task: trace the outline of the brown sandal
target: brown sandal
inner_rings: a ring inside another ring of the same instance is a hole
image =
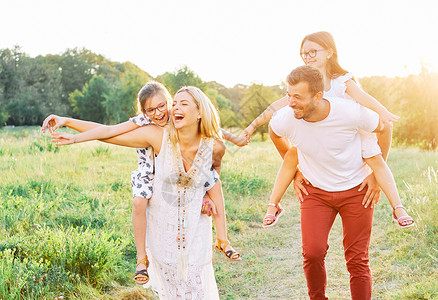
[[[146,284],[149,280],[149,276],[147,270],[147,269],[149,265],[148,257],[146,256],[145,258],[141,259],[142,260],[137,259],[137,267],[139,264],[143,264],[147,267],[146,268],[141,270],[135,271],[135,274],[134,279],[137,284],[141,285]]]
[[[222,252],[231,260],[236,261],[240,261],[241,259],[241,257],[239,253],[233,249],[228,240],[224,241],[217,239],[217,243],[215,247],[216,249]],[[225,251],[225,250],[228,245],[230,245],[231,250]]]

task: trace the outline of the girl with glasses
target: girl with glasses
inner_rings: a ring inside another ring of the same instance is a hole
[[[341,67],[338,61],[338,55],[334,39],[330,33],[323,31],[306,35],[301,44],[300,54],[305,64],[312,66],[320,70],[324,77],[325,83],[324,97],[334,97],[350,99],[378,113],[385,126],[383,132],[376,138],[375,134],[367,133],[360,131],[362,146],[362,155],[365,161],[373,171],[362,184],[360,189],[368,187],[363,203],[364,207],[373,206],[378,202],[381,187],[390,202],[393,209],[392,219],[402,228],[414,226],[414,221],[406,212],[401,202],[393,176],[385,161],[388,155],[392,137],[392,122],[398,121],[399,117],[390,112],[374,98],[360,88],[351,74]],[[242,132],[242,136],[249,139],[257,127],[269,121],[274,112],[288,105],[289,101],[288,97],[284,97],[272,104]],[[283,178],[289,185],[297,168],[298,161],[295,147],[289,150],[290,146],[289,140],[284,139],[276,140],[275,146],[285,160],[284,163],[290,171],[290,181]],[[275,225],[279,218],[284,212],[279,203],[285,191],[273,190],[267,212],[263,222],[263,227],[269,227]],[[302,201],[302,192],[308,194],[302,182],[307,181],[299,171],[294,181],[294,188],[297,198]],[[377,180],[378,185],[374,182]]]

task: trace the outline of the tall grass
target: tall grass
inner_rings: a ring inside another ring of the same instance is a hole
[[[135,250],[131,229],[131,207],[130,172],[137,167],[135,150],[93,142],[61,148],[53,147],[48,137],[41,135],[38,128],[25,127],[16,129],[4,128],[0,132],[0,299],[54,299],[60,296],[70,299],[156,299],[153,293],[135,285],[132,279],[135,266]],[[308,295],[302,267],[299,206],[289,190],[282,201],[286,213],[275,227],[262,230],[261,225],[272,186],[281,161],[270,142],[256,142],[242,149],[228,144],[221,176],[226,203],[229,237],[234,247],[243,254],[243,260],[237,263],[226,260],[223,254],[215,250],[213,259],[217,283],[222,299],[304,299]],[[395,149],[390,155],[389,165],[393,171],[404,204],[416,222],[416,227],[401,231],[392,221],[390,204],[383,196],[375,211],[373,232],[370,250],[374,287],[374,299],[438,299],[438,222],[436,217],[438,210],[438,152],[423,152],[413,149]],[[349,299],[349,280],[343,257],[341,223],[337,219],[330,237],[330,249],[327,257],[328,283],[328,296],[333,299]]]

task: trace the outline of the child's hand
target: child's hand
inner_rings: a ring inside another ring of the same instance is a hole
[[[380,118],[383,123],[397,122],[400,118],[400,117],[394,114],[393,114],[387,110],[380,114]]]
[[[52,142],[56,144],[55,145],[59,146],[63,145],[67,145],[75,143],[76,137],[76,135],[72,134],[62,133],[52,132]]]
[[[238,146],[240,147],[248,145],[251,140],[246,135],[242,135],[242,134],[237,137],[234,137],[233,139],[233,143]]]
[[[298,169],[294,178],[294,184],[293,182],[294,190],[295,194],[297,198],[300,202],[303,202],[304,200],[302,193],[303,193],[306,195],[308,195],[308,193],[306,189],[303,184],[304,184],[305,181],[307,185],[308,184],[310,183],[308,181],[299,170]]]
[[[246,136],[248,140],[249,138],[250,140],[250,138],[254,132],[255,131],[253,127],[250,125],[242,131],[240,135],[241,136]]]
[[[210,217],[213,212],[213,215],[217,215],[217,212],[216,207],[213,202],[207,194],[206,193],[203,199],[203,204],[201,210],[201,214],[205,214]]]
[[[246,129],[242,131],[237,139],[241,140],[242,146],[248,145],[251,141],[251,133]]]
[[[62,117],[52,114],[51,114],[43,121],[42,128],[42,132],[45,133],[47,128],[49,129],[50,133],[52,133],[57,130],[56,129],[65,125],[67,118]]]

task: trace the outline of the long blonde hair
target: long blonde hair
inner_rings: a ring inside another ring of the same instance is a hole
[[[193,86],[184,86],[177,91],[175,95],[182,92],[186,92],[190,94],[193,98],[198,109],[201,117],[199,124],[199,131],[202,137],[211,138],[222,139],[222,133],[220,129],[220,120],[219,115],[216,109],[209,98],[198,88]],[[172,117],[170,121],[166,126],[168,130],[170,139],[173,145],[177,145],[178,137]]]

